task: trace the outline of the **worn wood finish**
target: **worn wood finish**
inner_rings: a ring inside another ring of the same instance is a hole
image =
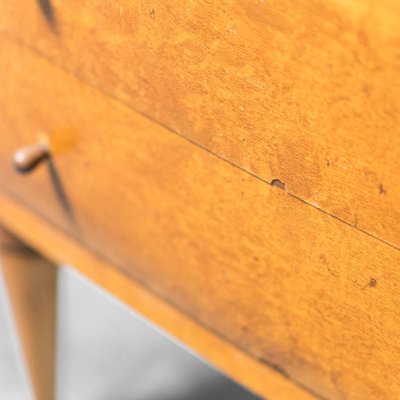
[[[263,397],[270,400],[314,400],[318,398],[260,360],[256,359],[223,338],[208,329],[161,298],[154,295],[145,287],[126,275],[117,271],[115,267],[88,249],[84,243],[80,243],[56,228],[38,215],[31,212],[22,204],[0,190],[0,221],[10,229],[57,264],[72,265],[88,278],[110,292],[158,325],[183,343],[188,346],[236,381],[246,386]]]
[[[18,335],[28,369],[35,398],[39,400],[54,400],[55,376],[55,333],[56,291],[56,267],[6,232],[0,229],[0,260],[6,285],[18,331]]]
[[[399,365],[400,313],[398,292],[400,252],[393,248],[316,209],[201,149],[69,76],[23,47],[0,38],[1,46],[0,69],[4,72],[0,102],[0,132],[6,132],[0,150],[0,186],[72,235],[130,276],[198,321],[257,358],[277,366],[290,378],[322,396],[334,399],[396,398],[400,390]],[[47,133],[54,165],[49,169],[42,165],[29,176],[21,177],[12,172],[9,161],[13,146],[31,141],[38,131]],[[64,203],[55,195],[53,185],[59,191],[62,186]]]
[[[9,0],[0,3],[0,25],[6,33],[28,44],[76,75],[178,133],[269,182],[276,178],[285,183],[287,192],[400,248],[400,120],[400,3],[396,0],[372,1],[316,0],[256,0],[190,1],[140,0],[102,1],[54,0],[51,12],[44,12],[33,2]]]

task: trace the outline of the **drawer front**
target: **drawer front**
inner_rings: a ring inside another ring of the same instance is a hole
[[[82,79],[108,93],[184,137],[195,142],[268,182],[278,179],[285,183],[287,192],[399,248],[400,244],[400,159],[398,150],[400,146],[400,26],[400,3],[396,0],[379,1],[371,9],[369,1],[318,0],[230,1],[150,1],[54,0],[51,7],[39,6],[50,2],[5,0],[0,3],[0,24],[5,34],[18,38]]]
[[[275,365],[292,379],[326,398],[340,398],[344,392],[349,399],[396,398],[400,389],[398,368],[400,312],[397,290],[400,284],[399,251],[351,227],[224,161],[138,114],[118,102],[87,86],[19,44],[0,38],[0,64],[2,87],[0,94],[0,185],[8,193],[45,217],[162,297],[259,359]],[[11,166],[10,159],[15,148],[37,140],[40,135],[48,138],[52,155],[52,167],[43,163],[28,175],[18,175]]]

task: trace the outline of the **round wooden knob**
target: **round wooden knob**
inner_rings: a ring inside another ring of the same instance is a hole
[[[31,171],[35,167],[42,161],[48,158],[49,154],[47,145],[44,143],[38,143],[36,144],[30,145],[22,148],[16,151],[13,158],[14,165],[18,172],[25,173]]]

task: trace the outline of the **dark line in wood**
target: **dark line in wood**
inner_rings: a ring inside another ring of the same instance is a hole
[[[36,0],[39,7],[43,16],[45,19],[48,25],[55,34],[58,34],[58,29],[57,22],[53,6],[51,2],[51,0]]]
[[[240,166],[207,148],[190,138],[183,135],[146,114],[133,108],[130,104],[123,100],[87,81],[79,75],[74,72],[67,69],[63,66],[57,63],[49,57],[34,47],[30,45],[6,31],[1,31],[0,34],[25,47],[37,55],[68,75],[73,77],[80,81],[80,82],[122,105],[126,107],[131,111],[162,127],[171,133],[192,144],[208,153],[259,180],[271,186],[271,182]],[[315,209],[323,213],[376,240],[383,243],[396,250],[400,251],[400,247],[372,234],[367,231],[356,226],[355,225],[308,202],[300,197],[286,190],[287,195],[290,196],[306,205]]]
[[[70,202],[65,190],[60,176],[58,172],[55,164],[53,158],[49,155],[47,165],[49,174],[54,190],[62,208],[75,229],[79,231],[76,219]]]

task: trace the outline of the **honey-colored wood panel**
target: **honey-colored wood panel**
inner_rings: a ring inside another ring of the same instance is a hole
[[[57,263],[72,265],[87,277],[98,284],[141,313],[212,363],[222,371],[238,382],[246,386],[263,397],[270,400],[313,400],[317,398],[271,367],[249,355],[192,319],[127,276],[118,271],[111,265],[90,250],[82,243],[77,242],[44,219],[28,210],[14,198],[8,196],[0,191],[0,218],[1,222],[32,246]]]
[[[324,397],[334,399],[396,398],[400,390],[399,365],[400,313],[398,292],[400,252],[393,248],[316,209],[199,148],[59,70],[48,62],[13,42],[0,39],[0,68],[3,74],[0,102],[2,142],[0,149],[0,186],[76,237],[82,243],[105,257],[110,263],[195,319],[254,356],[280,368],[291,379]],[[27,176],[17,176],[8,163],[13,147],[31,140],[39,131],[48,137],[53,155],[52,179],[44,164]],[[52,192],[55,170],[70,208],[63,209]]]
[[[285,183],[288,192],[362,230],[400,247],[400,159],[399,155],[400,141],[400,3],[396,0],[372,1],[318,0],[260,0],[186,1],[138,0],[104,1],[52,0],[52,7],[38,7],[43,2],[7,0],[0,3],[0,26],[8,35],[22,40],[73,73],[178,133],[269,182],[276,178]]]

